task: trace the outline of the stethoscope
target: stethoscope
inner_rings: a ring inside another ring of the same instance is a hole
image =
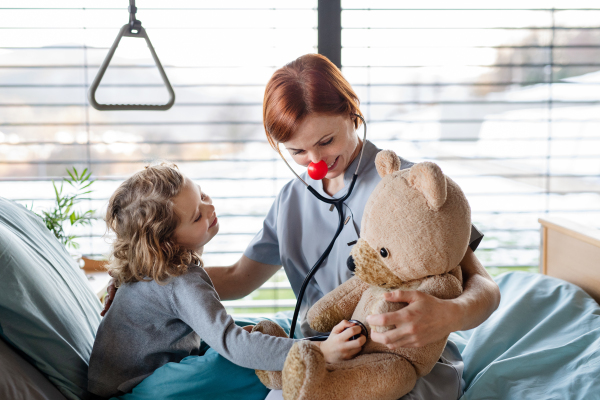
[[[330,199],[323,196],[319,193],[299,176],[280,153],[281,157],[289,168],[299,180],[303,182],[309,191],[319,200],[325,203],[329,204],[337,210],[339,219],[338,227],[332,239],[327,248],[307,274],[300,289],[291,324],[290,333],[290,337],[293,337],[298,316],[304,293],[309,282],[315,274],[332,250],[333,246],[344,226],[343,206],[345,202],[351,195],[357,179],[359,169],[362,159],[365,146],[367,129],[365,119],[360,115],[355,113],[355,116],[361,119],[364,131],[362,147],[358,164],[355,171],[347,193],[343,197],[336,199]],[[305,338],[306,340],[317,341],[327,340],[328,334],[313,337]],[[349,321],[360,325],[364,335],[368,338],[368,332],[363,324],[355,320]],[[311,175],[312,178],[322,179],[325,175],[327,171],[325,162],[322,159],[317,165],[321,163],[325,164],[325,173],[319,178]],[[350,339],[356,339],[361,335],[355,335]],[[309,169],[314,165],[310,164]]]

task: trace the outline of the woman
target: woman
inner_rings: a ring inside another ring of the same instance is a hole
[[[356,114],[360,114],[358,98],[335,65],[321,55],[308,53],[275,72],[266,87],[263,108],[263,121],[268,141],[277,152],[282,144],[297,164],[304,166],[324,160],[330,169],[322,181],[314,181],[305,173],[302,178],[323,196],[339,198],[345,194],[357,164],[361,146],[365,146],[363,158],[355,188],[346,205],[344,218],[350,217],[329,255],[307,288],[301,310],[302,332],[305,336],[317,334],[306,323],[306,311],[321,297],[352,276],[345,263],[351,248],[348,244],[358,239],[363,210],[367,199],[380,180],[373,163],[378,150],[371,142],[362,143],[357,133],[361,123]],[[296,296],[306,274],[327,246],[338,225],[338,214],[312,196],[299,179],[293,179],[281,190],[267,216],[262,229],[250,243],[240,260],[230,267],[206,268],[222,300],[236,299],[247,295],[262,285],[283,265]],[[473,228],[470,247],[461,263],[464,280],[464,293],[455,300],[443,300],[418,292],[393,292],[388,297],[389,301],[410,303],[398,312],[369,317],[370,325],[396,325],[395,329],[382,334],[373,332],[371,338],[390,347],[419,347],[441,339],[453,331],[471,329],[484,322],[499,305],[500,290],[473,253],[483,235]],[[462,362],[455,348],[447,349],[444,355],[455,360],[454,369],[440,361],[430,375],[420,379],[415,388],[406,398],[449,398],[452,388],[458,385],[457,397],[461,395],[460,379],[456,383],[456,372],[462,373]],[[402,168],[410,167],[412,163],[402,160]]]
[[[303,336],[314,335],[305,318],[307,310],[324,295],[351,277],[345,263],[351,248],[348,244],[358,239],[364,206],[370,194],[381,179],[375,170],[374,159],[379,150],[368,140],[363,144],[357,133],[361,124],[358,98],[337,67],[322,55],[308,54],[277,70],[267,84],[263,106],[263,121],[268,141],[277,152],[282,144],[297,164],[304,166],[324,159],[330,169],[322,181],[314,181],[304,173],[302,178],[323,196],[339,198],[345,194],[357,164],[361,147],[366,146],[354,191],[346,203],[344,219],[349,218],[331,252],[306,289],[300,315]],[[317,200],[297,178],[284,186],[271,207],[261,230],[251,242],[241,258],[232,267],[206,267],[221,300],[239,299],[256,290],[283,266],[296,295],[308,271],[323,252],[333,236],[338,224],[338,212],[331,212],[328,205]],[[407,307],[395,312],[369,317],[370,325],[395,325],[396,329],[381,333],[372,332],[371,338],[392,348],[423,346],[441,339],[453,331],[471,329],[485,321],[498,306],[500,299],[499,289],[473,253],[483,236],[473,227],[470,247],[461,263],[464,282],[464,293],[454,300],[441,300],[423,293],[397,291],[388,295],[388,301],[409,303]],[[450,341],[442,357],[429,375],[418,380],[414,389],[404,399],[452,398],[451,394],[462,395],[462,361],[456,347]],[[403,159],[401,168],[408,168],[413,164]]]

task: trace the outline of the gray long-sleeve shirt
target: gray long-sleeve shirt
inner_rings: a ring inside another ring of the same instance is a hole
[[[122,285],[117,292],[113,304],[101,323],[96,338],[90,360],[88,376],[88,390],[105,398],[129,391],[158,368],[169,362],[178,362],[189,355],[199,355],[201,338],[221,355],[234,363],[247,368],[266,370],[281,370],[288,352],[295,340],[247,332],[237,325],[222,305],[209,277],[203,268],[194,265],[183,275],[171,279],[166,285],[160,285],[153,281],[131,283]]]

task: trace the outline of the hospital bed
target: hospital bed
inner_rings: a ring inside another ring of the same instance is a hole
[[[496,398],[592,398],[600,392],[600,320],[600,231],[564,220],[544,217],[541,222],[541,274],[509,273],[497,278],[503,295],[500,307],[484,324],[470,331],[453,333],[451,339],[459,346],[465,362],[465,399]],[[64,249],[33,214],[20,205],[0,197],[0,399],[75,399],[90,398],[86,391],[86,365],[99,321],[100,302],[89,287],[83,274]],[[205,356],[163,367],[122,399],[131,400],[161,397],[160,393],[169,384],[186,385],[202,383],[204,387],[193,386],[178,398],[191,398],[189,393],[208,395],[233,387],[242,399],[265,398],[267,391],[256,384],[253,372],[233,365],[209,349]],[[245,380],[253,384],[236,385],[235,380]],[[197,368],[205,368],[200,375]]]

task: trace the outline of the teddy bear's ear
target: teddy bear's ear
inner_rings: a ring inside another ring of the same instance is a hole
[[[410,185],[421,192],[425,197],[430,208],[437,211],[445,203],[447,196],[447,187],[446,178],[438,165],[430,162],[424,162],[413,165],[411,168],[407,180]]]
[[[401,162],[399,158],[393,151],[389,150],[382,150],[376,155],[375,163],[377,171],[381,178],[396,171],[400,170]]]

